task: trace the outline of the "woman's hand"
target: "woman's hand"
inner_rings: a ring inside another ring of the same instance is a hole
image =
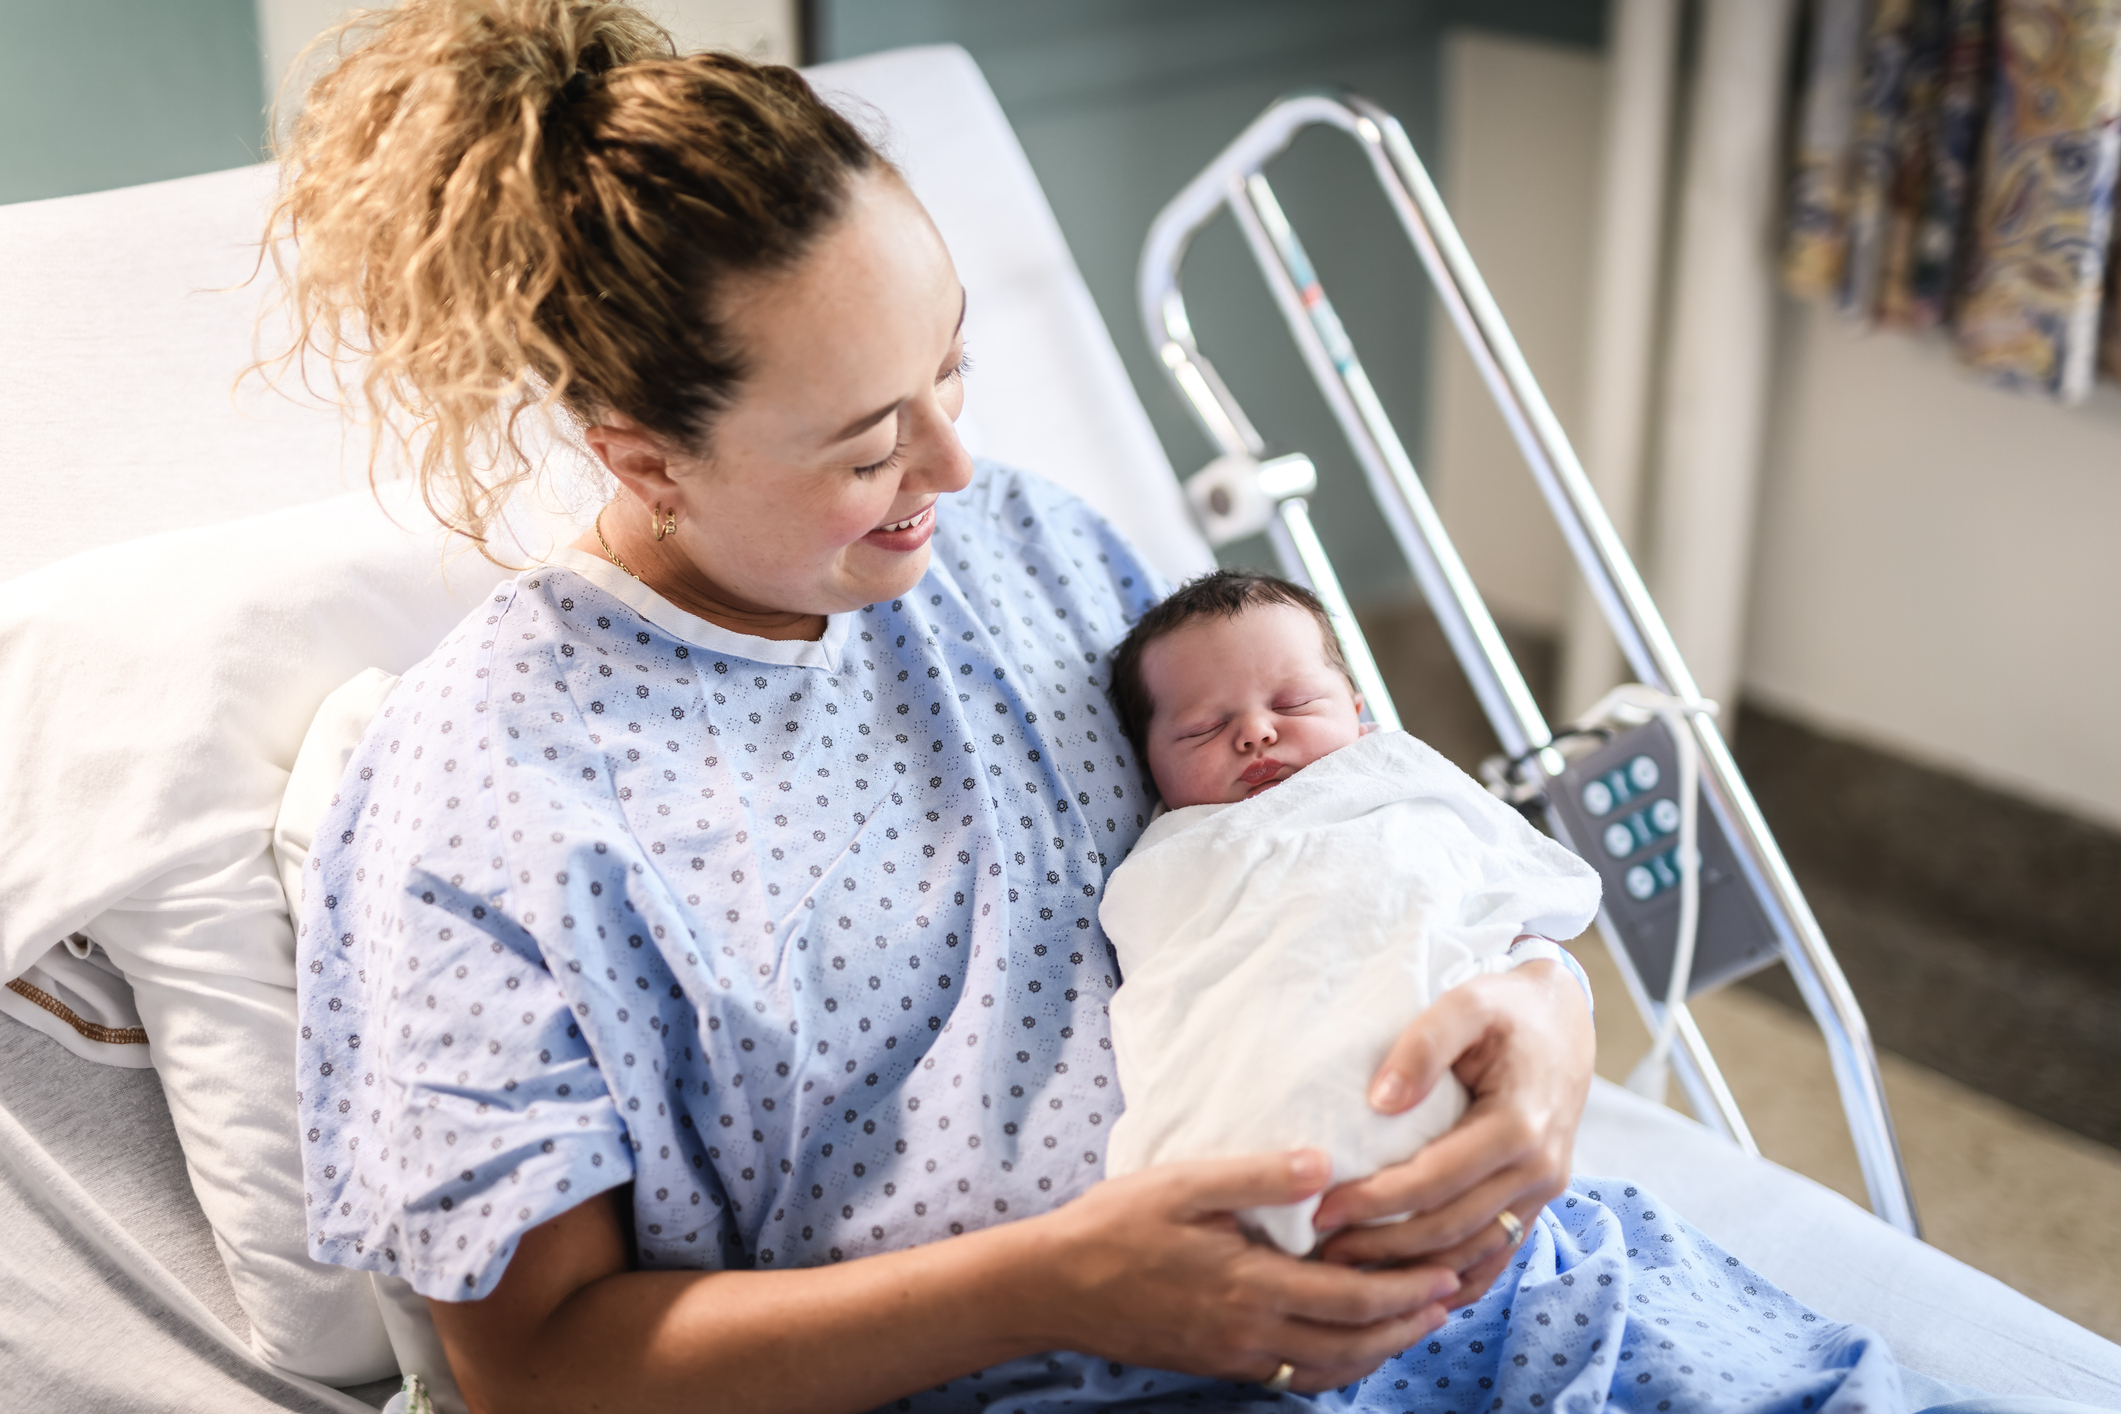
[[[1369,1272],[1297,1260],[1245,1240],[1230,1211],[1297,1200],[1319,1191],[1328,1173],[1324,1155],[1303,1151],[1166,1167],[1101,1184],[1057,1211],[950,1239],[827,1266],[776,1271],[629,1271],[623,1189],[596,1197],[526,1233],[493,1294],[477,1301],[429,1303],[450,1364],[474,1414],[625,1408],[632,1414],[696,1410],[707,1388],[717,1409],[795,1414],[850,1414],[1021,1356],[1057,1349],[1241,1381],[1267,1381],[1285,1360],[1297,1367],[1293,1387],[1311,1392],[1358,1379],[1438,1326],[1458,1278],[1437,1266]]]
[[[1033,1290],[1050,1293],[1051,1343],[1120,1361],[1243,1382],[1269,1380],[1285,1360],[1297,1368],[1291,1387],[1309,1393],[1356,1381],[1443,1323],[1445,1300],[1459,1289],[1455,1275],[1441,1266],[1408,1266],[1373,1273],[1297,1260],[1244,1238],[1231,1214],[1244,1208],[1297,1201],[1319,1191],[1328,1175],[1328,1159],[1314,1149],[1233,1159],[1168,1165],[1100,1184],[1065,1207],[1024,1226],[1041,1226],[1044,1249]]]
[[[1456,1127],[1406,1162],[1336,1187],[1326,1195],[1315,1217],[1320,1231],[1339,1229],[1321,1253],[1326,1262],[1362,1266],[1419,1261],[1460,1273],[1455,1306],[1481,1297],[1516,1251],[1497,1218],[1506,1208],[1526,1223],[1566,1186],[1576,1130],[1586,1101],[1595,1055],[1591,1018],[1576,979],[1554,962],[1533,962],[1499,975],[1480,978],[1448,991],[1401,1035],[1372,1083],[1371,1104],[1382,1113],[1401,1113],[1423,1098],[1449,1069],[1471,1090],[1471,1105]],[[1413,1214],[1402,1221],[1374,1227],[1351,1226],[1398,1213]]]

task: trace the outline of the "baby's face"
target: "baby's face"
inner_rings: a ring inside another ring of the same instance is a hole
[[[1170,808],[1239,801],[1267,790],[1323,756],[1358,739],[1360,702],[1342,675],[1327,662],[1319,624],[1301,608],[1274,604],[1251,607],[1236,617],[1198,619],[1148,644],[1141,661],[1142,681],[1155,708],[1146,733],[1149,768],[1164,802]]]

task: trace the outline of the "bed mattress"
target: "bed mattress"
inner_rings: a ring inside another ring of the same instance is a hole
[[[199,1410],[361,1414],[388,1401],[394,1381],[339,1392],[271,1369],[248,1351],[244,1323],[197,1203],[155,1073],[93,1064],[12,1018],[0,1017],[0,1232],[0,1280],[11,1294],[0,1330],[0,1366],[9,1370],[9,1407],[60,1414],[118,1409],[158,1414]],[[2121,1409],[2121,1350],[2007,1287],[1880,1222],[1838,1195],[1766,1161],[1748,1157],[1693,1122],[1601,1081],[1594,1088],[1578,1147],[1578,1171],[1625,1178],[1657,1193],[1693,1223],[1824,1315],[1864,1322],[1884,1335],[1903,1362],[1933,1377],[1998,1393],[2039,1394]]]

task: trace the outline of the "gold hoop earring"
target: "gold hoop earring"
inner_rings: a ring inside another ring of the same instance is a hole
[[[659,506],[651,508],[651,528],[654,538],[659,542],[675,532],[676,523],[674,510],[667,510]]]

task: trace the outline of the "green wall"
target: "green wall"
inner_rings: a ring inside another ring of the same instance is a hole
[[[811,53],[822,60],[944,40],[963,44],[981,64],[1026,148],[1167,451],[1183,475],[1212,452],[1149,359],[1132,298],[1135,261],[1149,222],[1166,199],[1273,98],[1297,86],[1339,82],[1363,91],[1399,115],[1422,154],[1437,153],[1442,37],[1450,27],[1471,26],[1592,47],[1603,42],[1603,0],[919,0],[814,0],[805,7]],[[265,105],[252,0],[0,0],[0,203],[71,194],[227,168],[258,160]],[[1226,218],[1204,233],[1188,260],[1186,288],[1201,340],[1275,450],[1305,450],[1319,462],[1323,485],[1314,505],[1321,529],[1357,599],[1406,596],[1412,584],[1235,231]],[[1273,178],[1418,464],[1424,452],[1431,298],[1359,157],[1338,135],[1312,132],[1274,167]],[[1230,558],[1265,564],[1264,545],[1247,545]]]
[[[1175,468],[1188,475],[1213,452],[1150,358],[1133,296],[1136,261],[1149,224],[1162,205],[1272,99],[1294,88],[1331,82],[1357,88],[1398,115],[1424,157],[1438,152],[1442,39],[1447,28],[1474,26],[1589,47],[1604,43],[1605,4],[1596,0],[1058,0],[819,0],[809,7],[811,52],[821,59],[845,58],[897,46],[946,41],[962,44],[981,65],[1024,145]],[[1354,598],[1375,600],[1413,594],[1412,583],[1323,399],[1316,391],[1235,228],[1224,216],[1197,241],[1186,266],[1187,302],[1202,344],[1274,450],[1309,452],[1322,471],[1314,515]],[[1423,454],[1432,297],[1358,151],[1340,134],[1312,131],[1271,168],[1272,180],[1418,465]],[[1270,564],[1264,544],[1232,546],[1231,562]]]
[[[0,0],[0,203],[75,194],[223,169],[257,161],[264,128],[264,99],[256,13],[252,0]]]

